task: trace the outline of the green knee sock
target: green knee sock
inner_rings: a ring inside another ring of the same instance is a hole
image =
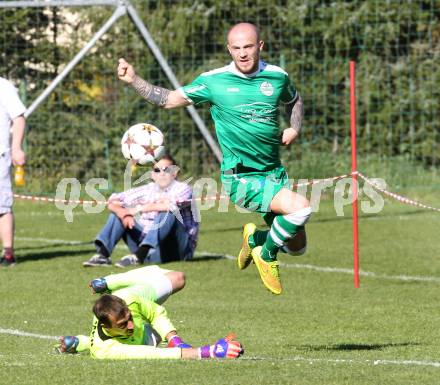
[[[255,248],[257,246],[262,246],[266,241],[269,230],[256,230],[253,234],[249,236],[249,244],[251,248]]]
[[[279,249],[283,246],[285,242],[292,238],[297,232],[300,226],[294,224],[290,222],[282,215],[279,215],[275,217],[270,230],[267,236],[266,242],[263,244],[262,251],[262,259],[268,262],[276,260]]]

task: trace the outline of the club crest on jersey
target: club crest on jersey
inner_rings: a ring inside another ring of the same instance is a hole
[[[260,85],[260,89],[261,93],[267,96],[271,96],[274,92],[274,89],[271,83],[265,81]]]

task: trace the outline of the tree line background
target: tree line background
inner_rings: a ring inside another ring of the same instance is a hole
[[[375,0],[367,1],[282,0],[132,1],[181,84],[187,83],[204,71],[225,65],[230,61],[225,46],[225,34],[229,27],[238,21],[250,21],[259,25],[265,45],[263,59],[286,69],[304,100],[305,114],[303,132],[298,144],[282,153],[292,177],[317,178],[343,174],[350,170],[349,59],[357,61],[358,135],[359,159],[373,159],[379,165],[386,159],[399,159],[435,170],[440,162],[440,123],[438,117],[440,102],[440,0]],[[41,106],[29,117],[27,140],[29,189],[36,192],[53,192],[60,178],[75,177],[83,181],[91,177],[105,177],[119,185],[126,164],[120,152],[120,137],[130,125],[144,121],[153,123],[165,132],[168,151],[175,154],[185,175],[217,175],[218,164],[185,110],[160,110],[148,105],[130,88],[118,81],[116,74],[117,59],[122,56],[134,64],[138,73],[153,83],[171,87],[158,64],[130,20],[126,16],[121,18]],[[111,15],[113,7],[92,7],[0,9],[1,34],[0,75],[13,81],[28,106]],[[208,106],[197,109],[215,136]]]

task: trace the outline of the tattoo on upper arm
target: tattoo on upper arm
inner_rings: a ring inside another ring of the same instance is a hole
[[[290,117],[290,124],[292,128],[294,128],[298,133],[301,129],[302,120],[303,114],[303,105],[301,97],[298,96],[295,103],[292,107]]]
[[[146,99],[148,103],[161,107],[167,103],[168,97],[170,90],[157,86],[151,84],[141,78],[136,76],[132,84],[132,85],[141,96]]]

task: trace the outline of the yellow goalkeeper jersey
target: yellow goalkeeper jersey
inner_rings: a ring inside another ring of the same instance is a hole
[[[151,301],[155,299],[156,293],[148,286],[131,286],[112,292],[112,294],[119,297],[125,301],[133,317],[134,329],[133,335],[127,337],[123,336],[114,337],[110,336],[104,327],[99,323],[97,318],[94,316],[92,330],[90,336],[89,345],[90,353],[93,358],[104,359],[181,359],[181,348],[158,348],[155,346],[148,345],[150,336],[150,325],[158,334],[164,340],[167,334],[176,329],[169,319],[165,308]]]

